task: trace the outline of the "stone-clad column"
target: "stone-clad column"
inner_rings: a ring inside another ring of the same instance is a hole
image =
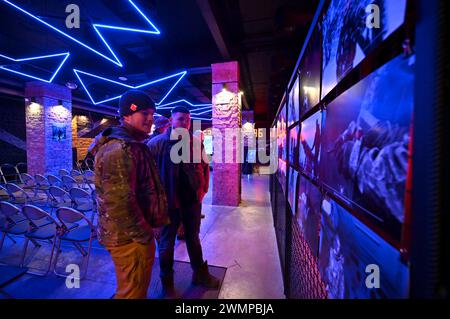
[[[225,151],[232,151],[236,158],[240,156],[240,149],[232,138],[228,140],[225,139],[225,129],[230,128],[241,128],[241,106],[239,92],[239,67],[237,61],[224,63],[212,64],[212,100],[213,106],[212,119],[213,131],[218,130],[222,135],[222,150],[216,148],[214,152],[218,151],[222,153],[222,163],[213,162],[213,169],[212,204],[216,205],[233,206],[238,206],[241,199],[241,164],[235,160],[234,163],[225,163]],[[219,155],[215,153],[214,158]]]
[[[63,86],[36,81],[27,83],[25,88],[26,108],[26,131],[27,159],[28,173],[34,176],[36,174],[52,174],[57,175],[60,169],[72,170],[72,130],[71,126],[72,116],[72,102],[71,91],[67,88]]]

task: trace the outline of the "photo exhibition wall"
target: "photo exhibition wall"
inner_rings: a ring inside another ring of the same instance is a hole
[[[410,213],[406,201],[412,137],[412,119],[414,106],[415,54],[402,51],[403,31],[407,15],[408,0],[328,0],[320,6],[303,47],[297,64],[274,121],[278,138],[279,169],[275,175],[288,204],[286,208],[292,216],[292,223],[296,223],[311,253],[329,298],[405,298],[409,296],[410,271],[406,253],[408,246],[404,239],[407,225],[405,221]],[[366,289],[367,265],[376,265],[384,273],[380,289]],[[367,7],[376,4],[381,16],[379,28],[370,28],[366,17]]]

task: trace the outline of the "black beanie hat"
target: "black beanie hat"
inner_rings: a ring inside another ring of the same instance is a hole
[[[119,103],[119,113],[121,117],[127,116],[132,114],[136,112],[148,109],[152,109],[156,110],[155,103],[151,97],[144,92],[139,90],[129,90],[121,96]]]

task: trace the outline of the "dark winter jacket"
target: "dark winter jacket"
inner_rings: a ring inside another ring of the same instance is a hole
[[[190,153],[191,154],[189,163],[182,162],[177,164],[173,163],[170,157],[170,152],[172,147],[180,141],[178,140],[170,140],[171,128],[164,133],[159,135],[151,139],[147,144],[152,154],[156,161],[160,175],[162,181],[167,195],[168,205],[169,209],[176,209],[188,205],[201,202],[204,196],[208,192],[209,184],[209,165],[203,161],[200,163],[193,163],[192,155],[195,150],[192,142],[195,137],[191,134]],[[201,150],[196,151],[204,153],[203,145],[198,141],[197,145],[201,145]]]
[[[146,145],[141,142],[146,136],[125,123],[123,126],[109,128],[97,137],[90,150],[95,156],[95,182],[99,215],[98,234],[99,242],[107,246],[119,246],[134,242],[146,243],[153,239],[152,227],[168,224],[167,200],[153,159]]]

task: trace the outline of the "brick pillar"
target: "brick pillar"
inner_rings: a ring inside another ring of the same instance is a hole
[[[212,120],[213,130],[219,130],[222,135],[222,163],[213,162],[213,167],[212,204],[216,205],[233,206],[238,206],[241,199],[241,164],[236,161],[233,163],[225,163],[225,152],[226,148],[232,149],[237,158],[240,154],[240,148],[231,140],[225,140],[225,129],[230,128],[241,128],[241,105],[239,93],[239,67],[237,61],[224,63],[212,64],[212,101],[213,105]]]
[[[67,88],[63,86],[38,81],[26,83],[25,89],[26,107],[26,129],[27,161],[28,171],[31,175],[38,174],[53,174],[57,175],[60,169],[72,170],[72,130],[71,126],[72,112],[71,91]]]

